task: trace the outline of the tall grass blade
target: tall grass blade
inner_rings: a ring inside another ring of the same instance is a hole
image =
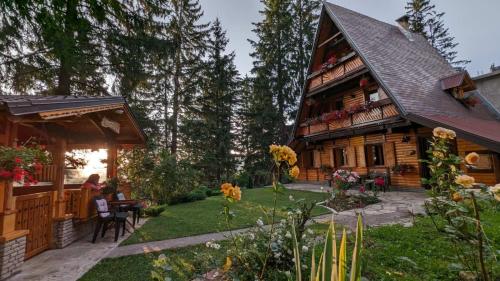
[[[346,231],[344,228],[340,246],[338,267],[338,269],[339,274],[338,275],[338,281],[345,281],[346,279],[346,262],[347,256],[346,252],[347,252],[346,238],[347,234],[346,235]]]
[[[316,281],[315,277],[316,271],[315,254],[315,247],[313,247],[312,252],[311,262],[310,275],[310,281]]]
[[[360,262],[362,248],[363,234],[363,227],[361,215],[358,215],[357,225],[356,232],[356,238],[354,247],[350,274],[350,281],[360,281],[361,279],[361,260]]]
[[[301,259],[299,246],[298,242],[297,237],[294,220],[292,220],[292,228],[293,246],[293,250],[295,262],[294,261],[295,266],[296,276],[296,281],[302,281],[301,268]]]

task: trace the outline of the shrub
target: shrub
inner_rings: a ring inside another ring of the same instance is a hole
[[[252,188],[253,186],[252,178],[251,178],[250,174],[246,171],[242,171],[240,172],[234,176],[234,181],[238,186],[246,188]]]
[[[144,209],[144,214],[147,216],[151,217],[155,217],[159,216],[162,212],[166,210],[166,206],[162,205],[158,206],[152,206],[148,208]]]

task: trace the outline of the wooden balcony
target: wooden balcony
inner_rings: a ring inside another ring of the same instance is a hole
[[[352,127],[356,127],[376,121],[380,121],[386,119],[399,115],[399,114],[394,104],[392,104],[388,99],[377,102],[371,109],[361,112],[350,114],[346,119],[336,120],[329,122],[319,122],[315,124],[311,124],[303,123],[298,127],[298,136],[304,136],[318,134]]]
[[[339,62],[332,67],[324,70],[319,71],[310,75],[309,80],[308,92],[310,92],[328,84],[342,79],[364,68],[364,64],[359,56],[355,55],[355,53],[351,53],[351,54],[345,57],[340,59]]]

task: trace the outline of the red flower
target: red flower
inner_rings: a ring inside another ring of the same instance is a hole
[[[42,171],[43,167],[43,165],[41,163],[37,162],[34,164],[34,169],[36,173],[37,171],[37,173]]]
[[[385,185],[385,181],[384,179],[379,177],[380,178],[376,178],[374,181],[374,184],[380,187]]]
[[[22,168],[18,167],[15,167],[12,172],[13,172],[13,180],[16,181],[21,181],[23,178],[25,172]]]
[[[22,163],[22,159],[18,157],[15,157],[15,163],[18,164]]]
[[[0,173],[0,178],[7,179],[7,180],[12,178],[12,172],[4,170],[1,170]]]
[[[368,84],[369,82],[367,78],[362,78],[359,83],[359,84],[361,88],[366,88],[364,87],[368,86]]]

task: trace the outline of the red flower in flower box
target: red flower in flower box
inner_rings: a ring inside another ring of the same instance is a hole
[[[11,179],[13,174],[12,173],[12,172],[4,170],[1,170],[0,173],[0,178],[7,180]]]

